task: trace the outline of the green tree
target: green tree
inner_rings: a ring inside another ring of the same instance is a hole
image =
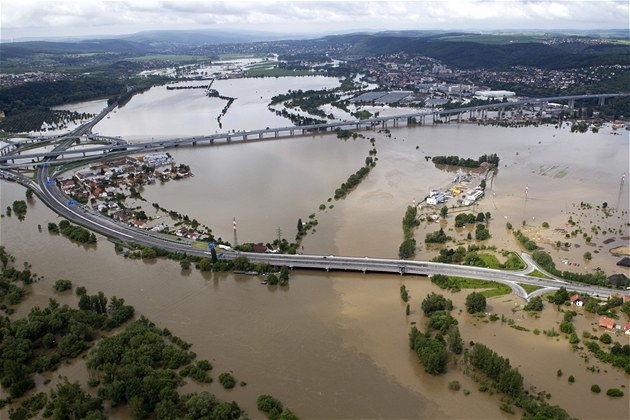
[[[199,263],[199,269],[203,272],[211,271],[213,266],[212,260],[209,258],[202,258]]]
[[[459,328],[455,324],[449,329],[448,336],[448,346],[451,351],[456,354],[462,354],[463,350],[463,341],[460,334]]]
[[[524,310],[529,311],[542,311],[543,307],[543,302],[541,297],[540,296],[536,296],[536,297],[531,298],[528,303],[524,306]]]
[[[589,252],[585,252],[583,256],[585,260],[589,260],[588,261],[592,260],[592,254]]]
[[[442,218],[446,218],[446,217],[448,213],[448,208],[447,206],[443,206],[440,210],[440,215],[441,213]]]
[[[281,286],[283,286],[287,284],[289,279],[289,268],[286,266],[282,266],[278,279]]]
[[[154,259],[157,257],[157,253],[155,249],[147,247],[144,247],[141,253],[142,258],[145,259]]]
[[[603,333],[599,338],[600,341],[605,344],[611,344],[612,340],[612,337],[607,333]]]
[[[261,394],[257,399],[257,409],[267,414],[269,418],[275,418],[279,417],[283,410],[283,404],[278,400],[270,395],[266,394]]]
[[[420,305],[425,315],[429,315],[434,312],[439,311],[448,311],[452,310],[453,306],[452,301],[446,298],[442,295],[433,293],[427,295]]]
[[[60,292],[67,291],[65,290],[70,290],[72,287],[72,282],[69,280],[64,279],[60,279],[55,282],[53,287],[55,291]]]
[[[620,397],[624,396],[624,392],[616,388],[611,388],[607,390],[606,395],[612,397]]]
[[[211,263],[213,264],[217,262],[218,261],[217,254],[215,248],[212,248],[211,251]]]
[[[277,285],[279,281],[277,276],[273,273],[270,273],[267,277],[267,281],[269,285]]]
[[[303,230],[303,223],[301,218],[299,218],[297,223],[297,227],[298,233],[301,233]]]
[[[486,308],[486,299],[484,295],[480,293],[474,292],[467,296],[465,303],[466,308],[468,313],[472,314],[480,312],[484,312]]]
[[[232,374],[226,372],[219,375],[219,382],[222,384],[225,389],[233,389],[236,384],[236,382]]]
[[[250,264],[249,260],[246,256],[240,255],[239,255],[232,260],[234,269],[240,271],[250,270]]]
[[[430,329],[437,330],[443,335],[446,335],[450,329],[453,325],[457,325],[457,321],[449,312],[445,311],[437,311],[432,313],[427,320],[426,325],[427,329],[432,330]]]
[[[47,409],[52,413],[52,417],[56,419],[82,419],[86,418],[95,419],[104,419],[102,401],[98,398],[92,397],[82,390],[78,382],[73,383],[69,383],[66,377],[62,384],[58,384],[55,390],[51,391],[51,395]]]
[[[401,259],[405,259],[410,257],[414,255],[416,246],[416,240],[413,238],[408,238],[410,239],[405,239],[401,244],[399,248],[399,256]]]

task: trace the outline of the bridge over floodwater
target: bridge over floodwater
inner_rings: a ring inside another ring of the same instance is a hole
[[[259,129],[246,131],[235,131],[210,135],[130,143],[119,137],[112,137],[93,135],[89,138],[98,141],[104,141],[110,144],[75,150],[56,150],[47,152],[21,153],[20,148],[6,146],[0,150],[0,167],[8,169],[35,168],[42,165],[44,160],[53,159],[58,163],[64,163],[91,158],[103,157],[111,153],[121,152],[128,154],[165,149],[182,146],[193,146],[204,144],[230,143],[234,141],[245,142],[249,140],[270,140],[282,137],[300,135],[310,135],[345,129],[349,130],[372,129],[378,127],[387,128],[389,123],[395,127],[412,119],[423,125],[428,117],[434,123],[445,117],[448,123],[453,116],[459,123],[466,112],[469,117],[487,118],[487,111],[514,108],[522,110],[526,106],[539,106],[542,111],[551,101],[567,101],[569,109],[573,109],[575,101],[597,99],[601,106],[607,98],[630,96],[630,93],[609,93],[603,94],[573,95],[538,98],[529,98],[511,102],[505,102],[444,110],[427,111],[383,117],[309,125]],[[77,137],[86,133],[109,112],[113,109],[113,105],[101,112],[93,121],[78,128],[73,132],[60,138],[56,135],[53,139],[67,139],[71,137]],[[42,141],[51,139],[39,137]]]

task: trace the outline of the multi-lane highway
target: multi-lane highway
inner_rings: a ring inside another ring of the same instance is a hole
[[[603,100],[609,98],[628,96],[630,93],[610,93],[603,94],[560,96],[541,98],[528,98],[516,101],[444,110],[435,110],[359,120],[335,122],[303,126],[293,126],[223,133],[191,137],[185,137],[144,142],[136,142],[123,145],[117,144],[102,145],[76,150],[24,153],[17,154],[19,150],[3,153],[0,159],[0,167],[7,169],[14,168],[35,167],[42,164],[48,158],[54,158],[58,161],[66,162],[88,158],[97,154],[102,156],[112,152],[119,152],[123,151],[129,153],[166,149],[180,146],[208,144],[224,144],[238,141],[245,142],[253,139],[264,140],[270,140],[282,135],[292,136],[296,133],[307,134],[318,133],[340,129],[356,129],[380,126],[385,127],[389,121],[396,125],[400,122],[413,118],[422,120],[426,117],[440,117],[454,115],[460,115],[467,112],[471,115],[476,112],[485,112],[491,109],[520,108],[527,106],[542,106],[551,101],[569,101],[595,99]],[[113,105],[99,114],[94,120],[79,127],[66,137],[77,137],[87,132],[112,109]],[[16,164],[15,160],[21,160]]]
[[[403,275],[416,275],[427,276],[439,274],[496,281],[509,285],[516,295],[523,298],[529,298],[526,292],[519,284],[528,284],[542,287],[541,291],[533,292],[537,294],[546,290],[553,290],[563,286],[581,293],[606,296],[616,291],[611,289],[567,282],[559,279],[543,279],[526,275],[534,269],[533,263],[528,258],[524,258],[528,268],[519,272],[420,261],[359,257],[303,255],[292,255],[268,253],[242,253],[230,251],[221,251],[221,258],[231,259],[240,255],[245,256],[252,262],[264,262],[278,266],[284,265],[295,268],[326,270],[348,270],[369,273],[397,273]],[[44,162],[37,170],[36,182],[29,178],[14,171],[0,168],[0,176],[20,183],[33,189],[38,196],[53,210],[62,216],[89,229],[121,242],[138,244],[196,256],[208,256],[205,250],[192,247],[189,241],[178,238],[172,238],[133,228],[117,222],[73,201],[58,188],[55,180],[56,174],[48,164]],[[50,163],[66,149],[71,146],[76,136],[88,132],[96,122],[92,121],[76,129],[69,135],[61,138],[56,148],[42,161]],[[98,116],[102,118],[106,113],[105,111]]]

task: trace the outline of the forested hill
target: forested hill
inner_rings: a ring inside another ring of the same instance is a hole
[[[367,56],[403,52],[422,55],[435,58],[447,65],[458,68],[472,68],[505,69],[515,65],[520,65],[551,69],[559,69],[611,64],[630,64],[630,56],[627,45],[602,44],[598,45],[583,44],[578,46],[574,44],[549,45],[538,42],[522,42],[507,44],[495,44],[445,40],[434,37],[409,37],[381,35],[352,36],[354,45],[351,51],[354,55]],[[338,41],[343,44],[345,37],[339,36]]]
[[[27,41],[29,42],[2,43],[2,60],[6,60],[12,58],[27,58],[37,54],[49,54],[51,55],[60,54],[113,53],[121,53],[134,54],[152,52],[152,46],[138,42],[119,39],[103,39],[101,40],[90,40],[71,42]]]

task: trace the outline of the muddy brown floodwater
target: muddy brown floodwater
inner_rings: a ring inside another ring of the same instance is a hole
[[[14,216],[0,219],[0,241],[16,259],[16,265],[28,260],[46,278],[32,286],[31,294],[13,317],[24,316],[32,306],[46,306],[49,296],[70,304],[77,303],[73,294],[53,294],[52,285],[57,278],[67,278],[93,293],[102,290],[106,295],[124,297],[138,312],[190,342],[200,358],[208,358],[214,366],[213,375],[230,370],[249,385],[225,392],[217,381],[206,388],[221,398],[236,400],[252,417],[261,417],[254,404],[258,394],[271,393],[302,418],[517,418],[499,411],[500,397],[479,393],[477,385],[453,365],[444,377],[427,376],[408,347],[407,335],[412,322],[422,322],[419,305],[425,294],[438,290],[426,278],[295,271],[287,289],[263,286],[257,277],[181,271],[178,264],[168,261],[131,261],[115,255],[113,245],[101,236],[96,247],[85,247],[46,232],[46,223],[60,219],[40,201],[34,198],[22,223]],[[287,239],[295,235],[297,219],[315,213],[320,225],[303,242],[305,253],[395,257],[402,237],[401,220],[406,207],[414,197],[420,201],[431,187],[448,184],[453,174],[436,169],[424,156],[451,154],[474,158],[485,153],[498,153],[502,163],[486,198],[478,205],[478,211],[491,211],[495,220],[489,224],[494,245],[515,250],[516,244],[504,228],[506,215],[515,225],[524,219],[531,225],[547,220],[553,229],[566,223],[566,210],[579,201],[615,203],[620,190],[619,179],[628,166],[628,140],[602,129],[598,134],[573,134],[550,127],[507,129],[465,125],[392,130],[392,138],[371,131],[362,134],[376,138],[378,165],[345,200],[326,202],[340,183],[361,166],[371,145],[365,140],[343,142],[331,136],[289,139],[238,146],[180,149],[174,153],[178,163],[190,164],[195,178],[147,187],[143,193],[147,200],[192,216],[214,229],[216,235],[231,239],[231,219],[238,210],[239,241],[272,241],[279,226]],[[526,385],[551,392],[551,403],[561,405],[573,416],[583,418],[629,418],[628,378],[623,372],[589,358],[587,362],[571,350],[567,340],[517,330],[499,322],[489,323],[459,312],[468,292],[449,294],[465,341],[483,342],[508,359],[524,374]],[[514,296],[489,299],[489,310],[513,319],[528,330],[555,328],[563,316],[548,306],[538,320],[512,308],[523,303]],[[602,251],[593,256],[592,266],[614,268],[615,259],[607,254],[607,248],[622,245],[621,235],[615,235],[615,242],[603,246],[602,236],[592,239]],[[2,209],[24,196],[24,189],[16,184],[1,182]],[[623,399],[591,394],[590,386],[597,382],[603,389],[626,386]],[[417,258],[429,258],[436,254],[423,246],[424,233],[438,228],[423,222],[416,235],[420,248]],[[403,282],[411,292],[412,315],[407,319],[398,289]],[[575,319],[577,334],[593,328],[594,317],[586,313]],[[60,372],[87,381],[78,362],[61,367]],[[448,390],[447,383],[457,379],[470,394]],[[624,186],[618,209],[628,211],[628,190]],[[111,411],[111,417],[126,417],[125,411]],[[321,203],[335,206],[324,211],[317,210]],[[600,374],[585,369],[592,365],[600,368]],[[524,198],[524,185],[529,185],[528,202]],[[574,375],[577,381],[570,385],[565,378]],[[199,389],[199,385],[187,384],[185,390]],[[38,389],[44,389],[42,377],[37,379]],[[446,227],[452,227],[454,216],[449,216]],[[629,340],[621,336],[614,338],[624,344]]]

